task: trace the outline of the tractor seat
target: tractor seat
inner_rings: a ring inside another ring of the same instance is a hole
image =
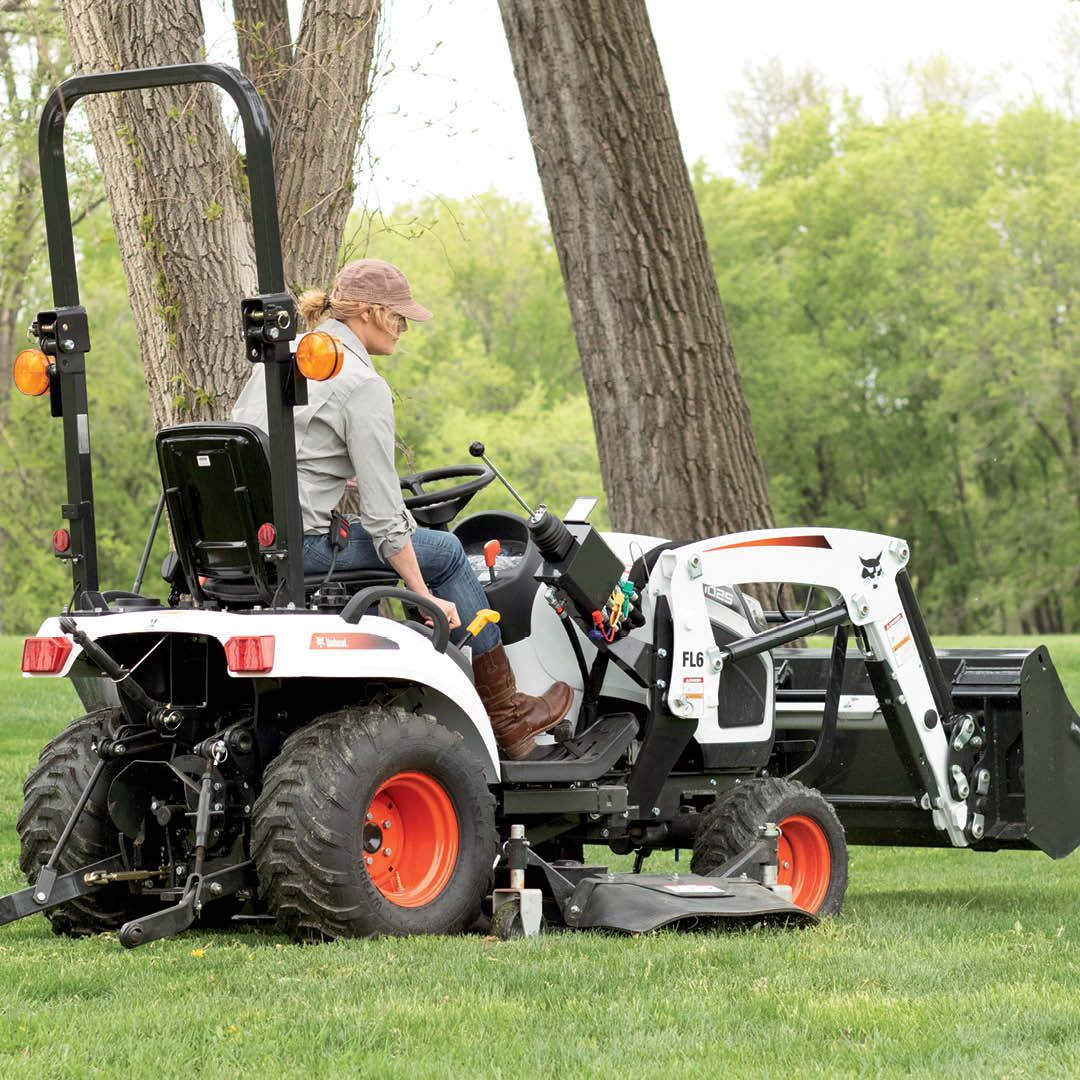
[[[156,438],[157,455],[173,540],[189,591],[198,605],[209,599],[233,609],[272,605],[279,583],[275,561],[267,558],[258,541],[259,525],[273,522],[272,493],[268,438],[257,426],[232,422],[196,422],[163,428]],[[397,574],[383,569],[336,570],[328,580],[343,585],[347,594],[374,584],[397,584]],[[305,574],[306,593],[313,594],[327,579],[326,573]]]

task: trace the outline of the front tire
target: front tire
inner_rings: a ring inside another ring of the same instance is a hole
[[[327,715],[292,734],[265,771],[263,789],[253,808],[252,849],[263,896],[282,929],[297,940],[460,932],[472,925],[490,888],[498,840],[494,823],[494,802],[481,769],[460,738],[428,716],[412,714],[399,707],[350,708]]]
[[[758,840],[760,826],[770,822],[777,824],[781,832],[778,844],[778,884],[791,885],[794,904],[820,917],[840,912],[848,881],[848,857],[844,831],[835,811],[821,793],[798,782],[777,778],[758,778],[744,782],[718,798],[704,814],[696,836],[690,871],[696,874],[707,874]]]
[[[37,766],[24,782],[24,804],[16,825],[21,842],[19,866],[33,885],[40,870],[48,860],[98,761],[91,743],[120,714],[118,709],[106,709],[77,718],[42,749]],[[76,937],[117,929],[125,922],[143,912],[146,907],[126,884],[113,882],[44,913],[55,933]],[[107,790],[117,768],[107,768],[99,779],[56,866],[60,874],[69,873],[119,852],[118,834],[110,820],[107,808]]]

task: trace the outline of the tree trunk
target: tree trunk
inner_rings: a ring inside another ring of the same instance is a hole
[[[670,107],[670,100],[643,0],[499,0],[567,292],[597,437],[600,462],[613,527],[688,539],[772,525],[768,490],[704,235]]]
[[[156,426],[187,420],[227,416],[237,393],[250,373],[240,334],[239,299],[256,291],[255,266],[240,158],[222,119],[219,92],[200,85],[91,97],[86,103],[121,251]],[[242,57],[276,117],[275,156],[287,285],[329,281],[334,273],[352,193],[352,166],[367,90],[379,1],[308,0],[296,49],[290,46],[281,0],[245,0],[237,5]],[[201,61],[204,29],[199,0],[175,0],[170,4],[113,3],[108,0],[64,0],[64,11],[76,67],[80,73]],[[106,343],[96,338],[92,360]]]
[[[308,286],[326,287],[336,270],[345,227],[354,196],[354,164],[362,130],[365,126],[380,2],[376,0],[305,0],[295,53],[280,105],[281,120],[275,132],[273,150],[278,191],[286,286],[297,293]]]
[[[256,291],[253,249],[246,218],[239,159],[225,128],[216,91],[199,85],[90,96],[86,106],[110,202],[141,349],[155,426],[226,415],[248,371],[239,334],[238,298]],[[64,0],[64,12],[76,70],[82,73],[201,61],[204,27],[199,3],[187,0],[164,4],[116,4],[101,0]],[[107,361],[106,342],[94,336],[93,312],[89,312],[92,348],[88,363]]]

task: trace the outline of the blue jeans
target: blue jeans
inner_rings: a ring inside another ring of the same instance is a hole
[[[465,555],[460,541],[450,532],[417,528],[412,537],[412,542],[422,577],[434,595],[455,604],[463,627],[470,623],[479,609],[488,606],[485,594]],[[338,553],[334,569],[394,569],[377,556],[371,536],[355,521],[350,523],[349,545]],[[304,537],[304,570],[310,573],[324,572],[330,567],[331,550],[327,536],[309,536]],[[500,643],[501,636],[495,623],[489,623],[469,642],[474,656],[485,653]],[[450,637],[458,643],[465,637],[465,629],[456,629]]]

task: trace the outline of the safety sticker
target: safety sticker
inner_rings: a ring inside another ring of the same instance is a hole
[[[687,676],[682,679],[683,687],[682,696],[690,700],[696,699],[699,700],[704,700],[704,678],[700,676]]]
[[[717,885],[692,883],[680,883],[676,884],[663,884],[661,888],[673,893],[686,896],[699,895],[733,896],[733,893]]]
[[[897,666],[903,666],[914,660],[916,655],[914,645],[905,616],[902,611],[885,623],[885,631]]]
[[[374,649],[395,650],[399,649],[399,645],[391,639],[378,635],[367,633],[342,633],[338,634],[313,634],[309,648],[313,650],[341,650]]]

